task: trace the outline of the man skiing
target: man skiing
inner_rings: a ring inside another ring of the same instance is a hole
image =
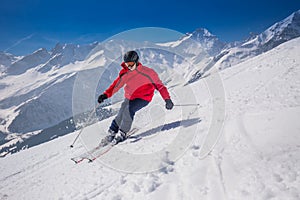
[[[98,97],[98,103],[102,103],[106,99],[111,97],[124,86],[125,98],[117,115],[112,122],[108,131],[108,135],[101,141],[102,144],[106,144],[110,143],[116,144],[126,139],[126,134],[130,131],[134,117],[135,113],[139,110],[148,105],[151,101],[154,94],[155,89],[159,91],[166,104],[166,109],[171,110],[174,105],[171,99],[168,91],[158,76],[156,72],[152,69],[142,65],[139,61],[139,57],[136,51],[128,51],[124,56],[124,62],[121,63],[122,68],[120,71],[118,76],[105,92]]]

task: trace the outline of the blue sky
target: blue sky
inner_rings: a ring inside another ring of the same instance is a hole
[[[30,53],[35,50],[42,47],[50,49],[58,42],[65,43],[74,43],[78,44],[89,43],[96,41],[102,41],[120,32],[135,28],[146,27],[159,27],[171,29],[184,33],[191,32],[200,27],[207,29],[222,40],[227,42],[241,40],[247,38],[250,32],[259,33],[275,23],[283,19],[295,11],[300,9],[300,0],[272,0],[268,1],[260,0],[245,1],[237,0],[229,0],[225,1],[217,0],[194,1],[188,0],[183,1],[143,0],[130,0],[125,1],[117,0],[87,0],[81,1],[74,0],[70,1],[58,0],[1,0],[0,7],[0,51],[8,52],[16,55],[22,55]]]

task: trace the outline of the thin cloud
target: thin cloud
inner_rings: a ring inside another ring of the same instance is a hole
[[[5,52],[6,52],[19,45],[23,42],[32,38],[35,34],[31,34],[21,39],[16,42],[11,46],[6,49],[5,48]]]

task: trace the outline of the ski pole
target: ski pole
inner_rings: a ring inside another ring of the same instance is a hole
[[[200,106],[200,104],[175,104],[174,106],[182,107],[183,106]]]
[[[84,126],[77,135],[73,142],[70,146],[70,148],[73,148],[75,143],[76,142],[83,131],[83,129],[86,127]],[[99,105],[95,107],[91,114],[90,114],[86,123],[86,125],[89,124],[92,116],[96,111],[96,110],[100,105],[99,103]]]

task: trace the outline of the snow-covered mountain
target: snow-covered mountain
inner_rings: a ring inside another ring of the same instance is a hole
[[[180,49],[180,51],[187,53],[191,55],[198,55],[202,53],[206,53],[210,56],[214,56],[220,53],[220,51],[224,48],[226,44],[218,39],[216,36],[211,33],[206,29],[202,28],[199,28],[194,31],[190,33],[186,33],[185,36],[184,36],[177,41],[161,44],[160,45],[164,46],[168,46],[176,49]]]
[[[11,54],[7,53],[0,52],[0,77],[2,76],[2,72],[3,74],[11,64],[15,62],[15,61],[19,59],[19,57],[17,57]]]
[[[198,28],[200,29],[196,29],[194,32],[190,33],[187,34],[187,37],[189,37],[197,42],[199,42],[204,49],[210,56],[214,56],[218,54],[222,51],[226,44],[218,39],[216,35],[211,34],[208,30],[203,28]]]
[[[154,44],[147,42],[141,44],[122,40],[110,40],[103,43],[93,43],[88,45],[58,44],[50,51],[40,49],[27,56],[18,57],[5,53],[0,53],[0,138],[7,138],[0,142],[2,151],[18,151],[25,146],[29,146],[74,131],[76,127],[72,123],[73,114],[72,110],[74,82],[79,73],[96,74],[103,74],[96,91],[95,97],[91,97],[92,101],[96,101],[96,96],[106,88],[116,76],[120,68],[119,64],[122,60],[122,56],[127,50],[138,49],[143,64],[155,68],[168,86],[172,87],[177,84],[171,82],[180,79],[182,83],[191,83],[198,80],[208,71],[213,68],[226,68],[265,52],[286,41],[299,36],[299,10],[282,21],[277,23],[262,33],[244,42],[237,42],[233,44],[225,44],[207,30],[200,28],[180,38],[176,41],[159,44]],[[115,111],[100,110],[107,117],[112,115]],[[92,87],[87,83],[82,85],[88,90]],[[43,138],[36,141],[30,141],[39,136]],[[94,81],[100,81],[95,78],[90,78]]]
[[[29,55],[22,58],[23,59],[18,60],[9,66],[6,71],[6,75],[18,75],[22,74],[31,68],[41,65],[48,61],[50,58],[50,54],[46,49],[42,48]]]
[[[50,53],[49,51],[50,57],[42,66],[40,66],[38,71],[44,73],[50,70],[54,67],[55,68],[59,68],[69,64],[78,61],[83,61],[97,45],[98,44],[96,41],[95,43],[88,45],[82,45],[66,44],[62,44],[58,43]]]
[[[194,97],[202,107],[176,107],[171,111],[164,111],[162,101],[157,94],[146,111],[137,113],[135,126],[139,125],[140,129],[136,134],[136,138],[131,138],[115,147],[99,160],[91,163],[85,162],[76,165],[69,159],[86,151],[91,145],[95,145],[101,138],[99,131],[106,128],[112,119],[107,119],[85,128],[80,139],[73,149],[68,148],[78,133],[76,132],[43,144],[0,159],[0,199],[111,199],[115,200],[166,199],[178,200],[185,199],[251,200],[256,199],[283,199],[298,200],[300,196],[300,158],[299,136],[300,126],[299,122],[300,106],[300,84],[299,80],[300,72],[300,38],[296,38],[281,45],[267,52],[220,72],[221,77],[226,95],[226,119],[224,123],[221,136],[213,151],[205,158],[201,157],[201,151],[210,128],[213,110],[212,103],[207,87],[208,77],[199,80],[187,86],[178,85],[171,88],[176,104],[180,99],[188,104]],[[166,144],[174,144],[177,138],[181,141],[174,146],[179,145],[186,141],[180,139],[194,131],[197,133],[190,142],[187,148],[181,149],[182,155],[175,159],[171,158],[174,152],[166,150]],[[150,170],[138,173],[133,173],[143,167],[147,168],[149,164],[158,164],[157,170]],[[150,155],[154,155],[153,163],[141,162],[135,158],[140,155],[146,158]],[[121,162],[117,167],[111,164],[117,161]],[[193,91],[194,96],[189,92],[189,88]],[[125,160],[123,154],[127,155]]]
[[[97,44],[85,46],[63,45],[58,44],[50,53],[45,49],[40,49],[33,53],[18,60],[8,67],[7,67],[4,75],[0,81],[4,85],[1,94],[2,94],[0,104],[2,110],[1,117],[5,123],[5,127],[2,127],[1,132],[24,133],[49,127],[57,124],[63,120],[71,116],[72,81],[74,80],[74,76],[73,72],[77,69],[64,70],[59,74],[60,68],[73,63],[84,59]],[[57,112],[59,110],[62,112]]]
[[[203,28],[200,28],[190,33],[187,33],[178,40],[176,41],[166,43],[158,44],[159,46],[164,47],[172,52],[178,53],[177,57],[183,58],[183,65],[180,70],[187,82],[193,78],[197,72],[202,71],[202,69],[210,63],[213,57],[219,54],[226,44],[218,39],[215,35],[211,34],[208,30]]]
[[[101,82],[96,91],[95,96],[91,97],[92,101],[96,103],[96,97],[99,93],[104,91],[117,75],[120,68],[119,64],[122,62],[122,56],[125,51],[138,48],[139,46],[148,47],[139,50],[143,64],[153,67],[159,73],[163,80],[171,84],[173,75],[172,74],[175,68],[179,68],[182,74],[183,58],[179,57],[154,44],[133,44],[133,42],[112,40],[104,43],[96,43],[82,46],[70,44],[58,44],[49,52],[45,49],[40,49],[32,53],[17,60],[10,65],[4,68],[0,82],[1,87],[0,112],[1,125],[0,129],[2,137],[6,137],[6,140],[1,141],[1,152],[14,152],[20,150],[25,146],[29,147],[39,142],[33,142],[30,137],[34,138],[38,141],[46,141],[58,136],[74,131],[75,125],[71,123],[74,112],[73,106],[74,84],[78,73],[85,73],[90,75],[89,81],[93,80],[97,83],[101,78]],[[112,115],[113,111],[103,110],[99,112],[106,116],[98,116],[101,118]],[[96,77],[92,78],[93,74],[100,74],[103,73],[102,77]],[[89,90],[89,83],[84,83],[85,90]],[[171,70],[165,70],[167,65]],[[80,112],[85,112],[88,110],[83,110]]]
[[[57,45],[50,53],[45,49],[39,49],[31,54],[18,59],[14,59],[10,65],[3,67],[2,75],[0,79],[1,90],[0,107],[0,117],[1,125],[0,132],[4,138],[6,134],[6,141],[1,140],[1,144],[16,139],[11,145],[14,146],[16,142],[23,142],[22,135],[20,138],[19,134],[29,134],[29,136],[23,136],[26,138],[36,134],[35,131],[40,131],[58,125],[63,121],[69,119],[72,115],[72,87],[76,73],[81,66],[72,68],[75,63],[85,59],[86,57],[97,44],[83,46],[73,45]],[[48,138],[50,138],[54,135],[49,135]],[[57,127],[57,129],[62,129],[62,127]],[[69,132],[75,129],[73,127]]]
[[[268,51],[277,46],[283,43],[292,39],[300,36],[300,10],[298,10],[280,22],[276,23],[266,30],[260,34],[255,36],[250,37],[250,38],[243,42],[235,43],[235,45],[230,45],[229,48],[225,48],[220,54],[215,57],[215,61],[217,66],[221,69],[223,69],[239,63],[245,60],[258,55],[264,52]]]
[[[17,60],[17,57],[11,54],[7,53],[0,52],[0,65],[6,66],[10,66],[11,64]]]

